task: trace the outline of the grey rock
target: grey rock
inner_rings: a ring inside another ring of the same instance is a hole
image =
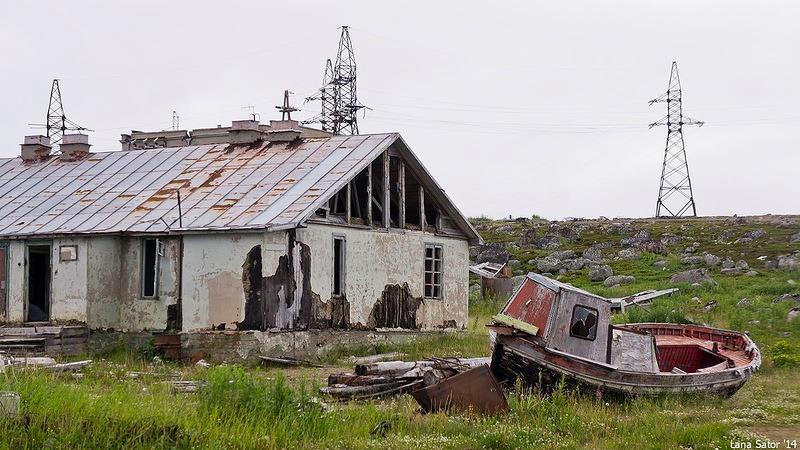
[[[554,273],[560,269],[561,261],[556,260],[547,258],[537,260],[536,266],[537,270],[541,273],[549,272],[550,273]]]
[[[593,245],[583,250],[583,257],[587,259],[597,261],[602,260],[602,250],[604,250],[597,245]]]
[[[744,275],[750,277],[754,277],[759,275],[759,272],[758,272],[754,270],[748,270],[748,271],[744,273]]]
[[[584,268],[589,261],[582,257],[580,257],[570,260],[564,261],[565,267],[570,271],[578,271]]]
[[[510,225],[503,225],[495,229],[496,232],[507,233],[513,231],[513,226],[509,224]]]
[[[793,243],[800,242],[800,232],[793,234],[790,238],[790,243]]]
[[[748,238],[752,240],[754,240],[762,238],[766,236],[768,234],[762,229],[758,229],[747,232],[743,236],[743,238]]]
[[[529,228],[524,231],[518,240],[517,243],[519,247],[527,247],[531,246],[536,238],[537,232],[537,227],[532,227],[534,228]]]
[[[800,316],[800,308],[793,308],[788,312],[787,317],[787,321],[791,321],[795,319]]]
[[[684,249],[684,253],[691,254],[696,252],[697,250],[697,246],[696,248],[693,244],[692,246],[687,247]]]
[[[637,249],[631,248],[625,248],[627,249],[623,249],[618,252],[618,256],[622,259],[630,260],[637,259],[641,256],[641,254]]]
[[[686,256],[682,258],[681,259],[681,263],[687,265],[699,265],[704,263],[705,261],[704,257],[700,256]]]
[[[777,263],[777,268],[781,270],[795,270],[800,269],[800,262],[796,257],[792,256],[780,256]]]
[[[537,248],[549,250],[559,248],[561,245],[561,238],[557,236],[551,235],[547,235],[534,239],[533,246]]]
[[[620,245],[623,247],[628,247],[637,246],[641,243],[649,239],[649,233],[645,230],[640,230],[632,237],[620,239]]]
[[[728,229],[724,231],[717,238],[718,243],[719,242],[730,242],[733,237],[734,237],[736,233],[734,230]]]
[[[513,268],[518,266],[521,264],[519,260],[514,259],[510,259],[508,262],[508,266]]]
[[[556,251],[551,253],[548,258],[557,260],[562,261],[566,259],[572,259],[577,256],[575,252],[571,250],[563,250],[561,251]]]
[[[674,274],[671,278],[671,283],[699,283],[716,284],[714,280],[709,275],[707,269],[701,268],[697,269],[692,269]]]
[[[478,246],[477,255],[475,261],[479,264],[485,262],[504,264],[508,262],[509,258],[509,254],[504,245],[497,243],[487,244]]]
[[[725,258],[722,262],[721,266],[722,266],[723,269],[735,268],[735,263],[732,259],[728,258]]]
[[[574,225],[565,223],[555,223],[550,225],[550,232],[567,240],[573,242],[579,239],[579,232]]]
[[[749,266],[747,262],[743,260],[740,260],[736,262],[736,267],[744,270],[747,269],[749,269]]]
[[[751,238],[746,237],[742,237],[733,242],[735,243],[733,244],[748,244],[752,243],[753,239]]]
[[[673,234],[667,233],[666,233],[661,237],[660,242],[665,245],[675,245],[679,243],[683,239],[679,236],[677,236]]]
[[[653,266],[660,268],[663,268],[667,266],[668,262],[665,260],[658,260],[653,263]]]
[[[777,262],[773,260],[768,260],[764,262],[764,268],[767,270],[773,270],[777,268]]]
[[[736,267],[732,267],[734,268],[724,268],[720,270],[720,273],[727,275],[739,275],[743,273],[743,269]]]
[[[779,303],[783,301],[793,302],[800,306],[800,294],[792,294],[786,293],[777,298],[772,301],[773,304]]]
[[[706,303],[703,308],[705,312],[709,312],[713,310],[717,307],[718,303],[718,302],[713,300]]]
[[[668,253],[668,249],[666,245],[659,241],[655,240],[648,240],[640,243],[638,247],[641,251],[646,252],[663,255],[665,255]]]
[[[617,285],[628,284],[635,283],[635,277],[631,276],[623,275],[615,275],[607,278],[603,281],[604,286],[609,287]]]
[[[591,269],[588,274],[589,279],[592,281],[603,281],[607,278],[613,275],[613,271],[610,266],[606,265],[601,265]]]
[[[744,298],[737,302],[737,307],[750,307],[753,305],[752,301],[747,298]]]
[[[722,261],[723,260],[719,257],[715,255],[708,253],[703,256],[705,264],[709,267],[716,267],[720,265]]]

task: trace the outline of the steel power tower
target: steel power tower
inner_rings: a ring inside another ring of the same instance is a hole
[[[58,79],[54,79],[52,83],[46,123],[42,124],[28,124],[35,128],[46,128],[48,136],[52,145],[60,143],[66,131],[94,131],[78,125],[66,117],[64,112],[61,95],[59,81]]]
[[[356,88],[357,70],[354,53],[348,26],[341,26],[342,30],[335,64],[331,65],[330,59],[327,61],[323,85],[315,96],[307,98],[306,101],[315,100],[322,100],[322,111],[320,115],[303,122],[305,123],[320,122],[325,130],[338,135],[345,134],[358,134],[357,114],[359,110],[367,108],[358,101]]]
[[[697,125],[702,126],[703,122],[684,116],[682,112],[682,99],[681,88],[677,66],[673,60],[668,89],[665,93],[650,101],[650,105],[663,102],[667,104],[667,115],[658,121],[651,123],[648,127],[667,126],[667,137],[655,217],[679,217],[690,214],[696,216],[696,208],[693,196],[682,130],[683,125]]]

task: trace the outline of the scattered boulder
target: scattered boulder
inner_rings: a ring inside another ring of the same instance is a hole
[[[518,240],[517,243],[519,247],[527,247],[533,245],[534,240],[536,239],[537,230],[536,226],[532,228],[529,228],[524,231]]]
[[[686,256],[681,259],[681,263],[687,265],[698,265],[704,263],[705,261],[704,257],[700,256]]]
[[[509,261],[509,254],[504,245],[497,243],[491,243],[478,246],[477,255],[475,259],[476,263],[481,264],[479,263],[489,262],[493,263],[504,264]]]
[[[615,275],[606,278],[603,283],[604,286],[609,287],[617,285],[628,284],[635,283],[635,277],[631,276],[623,275]]]
[[[507,264],[508,264],[509,267],[516,267],[520,265],[521,264],[519,260],[515,259],[510,259]]]
[[[573,225],[566,223],[554,223],[550,225],[550,232],[567,240],[573,242],[579,239],[579,232]]]
[[[792,243],[800,242],[800,232],[796,233],[789,237],[791,238],[789,240],[791,244]]]
[[[773,270],[777,268],[777,262],[773,260],[768,260],[764,262],[764,268],[767,270]]]
[[[662,255],[666,255],[668,252],[667,246],[660,241],[656,240],[648,240],[640,243],[637,247],[642,251]]]
[[[623,247],[632,247],[637,246],[643,242],[649,239],[649,232],[645,230],[640,230],[632,237],[620,239],[620,245]]]
[[[734,267],[732,268],[724,268],[720,270],[720,273],[727,275],[738,275],[743,273],[742,269],[738,267]]]
[[[553,259],[557,260],[562,261],[566,259],[572,259],[577,256],[575,252],[571,250],[564,250],[560,251],[556,251],[551,253],[547,258]]]
[[[703,256],[705,264],[709,267],[716,267],[720,265],[722,261],[723,260],[719,257],[715,255],[708,253]]]
[[[697,269],[693,269],[677,273],[671,277],[671,283],[701,283],[716,284],[714,280],[709,275],[707,269],[701,268]]]
[[[618,254],[619,258],[629,260],[638,259],[641,255],[638,249],[632,248],[626,248],[619,251]]]
[[[759,272],[758,272],[754,270],[748,270],[748,271],[744,273],[744,275],[750,277],[754,277],[759,275]]]
[[[733,229],[727,229],[721,233],[717,238],[717,241],[725,243],[726,242],[730,242],[733,237],[734,237],[736,233]]]
[[[667,266],[668,262],[665,260],[658,260],[653,263],[653,266],[660,268],[664,268]]]
[[[584,258],[591,260],[598,261],[602,260],[602,252],[603,248],[598,244],[594,244],[585,249],[582,254]]]
[[[593,268],[589,271],[588,276],[591,281],[603,281],[607,278],[613,275],[613,271],[610,266],[606,265],[600,265]]]
[[[495,229],[496,232],[507,233],[513,231],[513,226],[509,224],[505,225],[503,225]]]
[[[696,252],[699,246],[699,244],[697,243],[693,243],[693,244],[689,246],[684,249],[684,253],[691,254]]]
[[[800,294],[790,294],[786,293],[777,298],[772,301],[773,304],[779,303],[783,301],[787,301],[796,303],[799,307],[800,305]]]
[[[747,262],[743,260],[739,260],[736,264],[736,267],[743,270],[749,269],[749,266]]]
[[[735,243],[733,244],[748,244],[752,243],[753,239],[748,237],[742,237],[733,242]]]
[[[559,270],[561,262],[560,261],[548,258],[547,258],[537,260],[536,265],[537,270],[541,273],[553,273]]]
[[[664,234],[663,234],[660,240],[661,243],[668,246],[671,245],[675,245],[679,243],[682,239],[681,237],[670,233],[666,233]]]
[[[753,305],[752,301],[747,298],[743,298],[738,302],[737,303],[737,307],[750,307]]]
[[[783,270],[793,270],[800,269],[800,262],[796,257],[792,256],[779,256],[777,264],[777,268]]]
[[[793,308],[788,312],[787,317],[787,321],[791,321],[795,319],[800,316],[800,308]]]
[[[746,238],[748,238],[752,240],[754,240],[762,238],[766,236],[768,234],[762,229],[755,229],[757,230],[753,230],[746,233],[741,237]]]
[[[718,304],[718,302],[713,300],[708,302],[704,305],[703,309],[706,313],[710,312],[716,308]]]
[[[734,268],[735,266],[735,262],[731,259],[727,257],[722,261],[721,265],[723,269],[727,269]]]
[[[559,236],[551,235],[546,235],[541,237],[534,239],[532,243],[534,247],[542,249],[550,250],[558,248],[561,246],[561,239]]]
[[[578,271],[584,268],[588,262],[588,260],[582,257],[579,257],[574,259],[564,261],[565,268],[570,271]]]

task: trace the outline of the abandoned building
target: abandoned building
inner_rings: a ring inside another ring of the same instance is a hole
[[[91,152],[87,135],[67,134],[56,152],[45,136],[26,136],[19,158],[0,159],[0,321],[9,326],[28,323],[81,324],[92,330],[147,331],[362,329],[398,328],[428,330],[466,325],[468,303],[468,244],[481,241],[479,236],[397,133],[343,136],[302,127],[295,120],[272,121],[269,126],[248,120],[233,122],[232,126],[191,131],[137,132],[122,136],[122,151]]]

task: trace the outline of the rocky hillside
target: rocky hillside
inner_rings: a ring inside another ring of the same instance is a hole
[[[487,244],[471,248],[472,262],[508,262],[518,283],[528,271],[545,274],[608,297],[616,297],[644,290],[677,287],[681,289],[679,295],[657,301],[647,312],[630,312],[639,320],[687,320],[734,328],[752,330],[768,343],[783,338],[800,341],[800,309],[800,216],[760,216],[756,217],[719,217],[680,219],[613,219],[556,221],[522,218],[507,220],[471,219]]]

